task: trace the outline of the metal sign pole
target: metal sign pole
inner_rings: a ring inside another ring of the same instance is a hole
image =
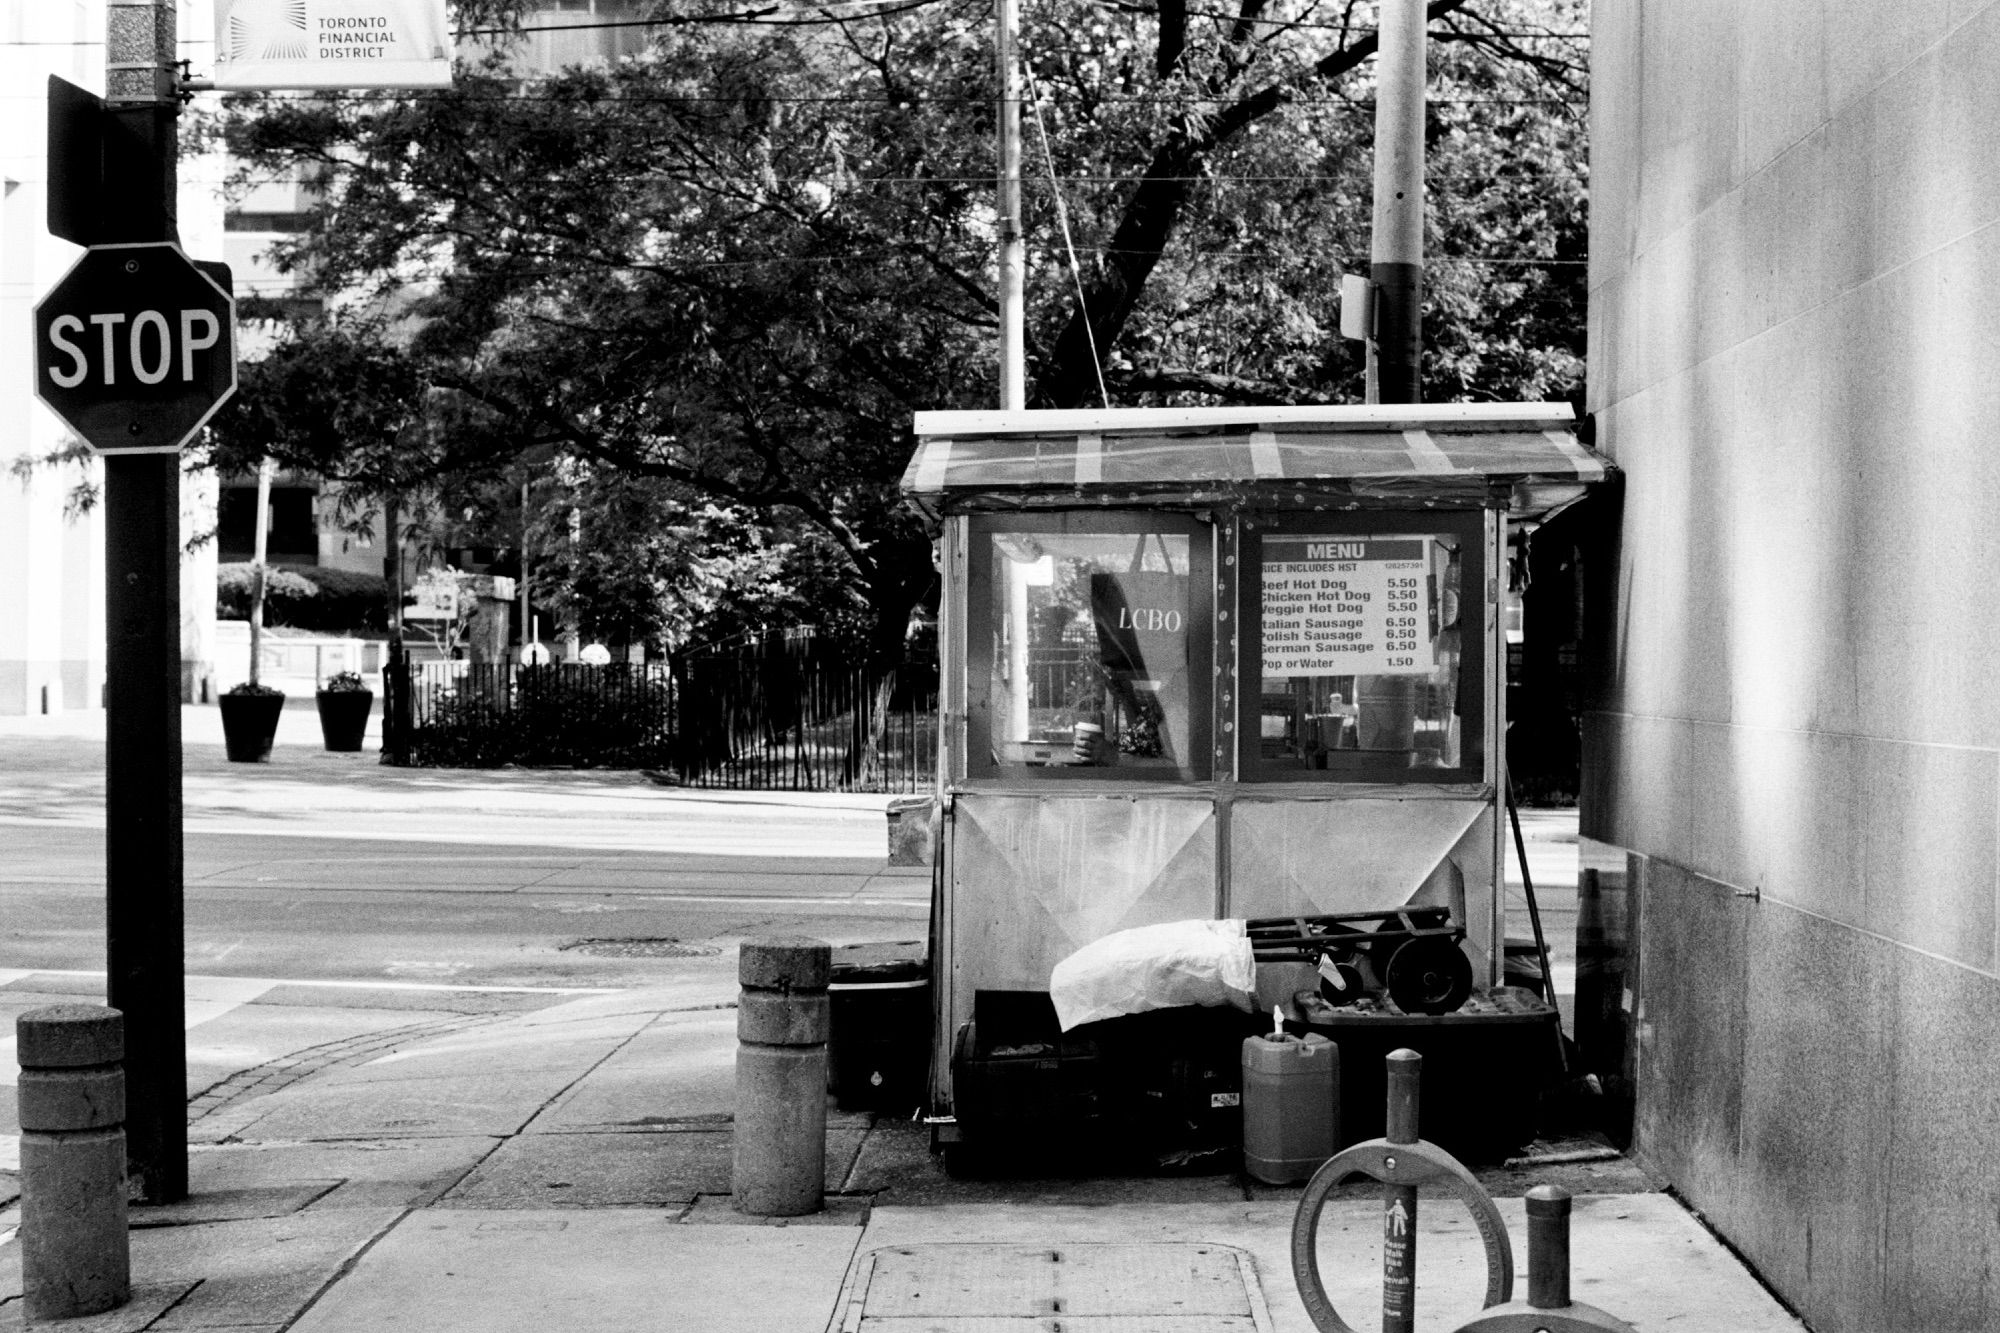
[[[106,768],[108,1002],[125,1015],[128,1169],[142,1202],[157,1204],[186,1198],[188,1187],[184,974],[179,553],[179,454],[147,453],[105,457],[107,712]],[[110,114],[148,147],[164,212],[158,240],[176,241],[176,8],[171,0],[110,0],[108,7],[106,89]]]

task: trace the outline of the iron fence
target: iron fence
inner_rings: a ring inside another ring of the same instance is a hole
[[[699,657],[665,663],[533,666],[447,662],[390,664],[387,693],[401,714],[385,728],[386,761],[420,766],[633,767],[688,786],[707,788],[913,792],[927,789],[934,779],[937,742],[937,668],[923,661],[868,667],[786,653],[733,658]]]

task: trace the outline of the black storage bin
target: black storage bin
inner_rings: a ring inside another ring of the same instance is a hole
[[[931,1038],[931,1004],[928,965],[922,941],[847,945],[833,950],[829,986],[830,1020],[829,1063],[830,1086],[840,1110],[910,1115],[920,1108],[925,1098]]]
[[[1509,1155],[1534,1137],[1541,1094],[1559,1081],[1561,1063],[1557,1009],[1526,990],[1504,987],[1477,993],[1458,1011],[1441,1015],[1410,1015],[1378,1008],[1339,1008],[1311,1003],[1312,992],[1301,992],[1298,1005],[1308,1021],[1287,1027],[1323,1034],[1340,1047],[1340,1147],[1385,1134],[1386,1055],[1399,1048],[1413,1049],[1424,1057],[1419,1094],[1419,1135],[1467,1161],[1489,1161]]]
[[[1245,1037],[1268,1029],[1268,1019],[1223,1007],[1179,1007],[1120,1017],[1080,1026],[1075,1033],[1088,1034],[1101,1051],[1107,1089],[1107,1117],[1116,1124],[1127,1148],[1157,1168],[1192,1166],[1233,1167],[1241,1144],[1241,1044]]]
[[[965,1138],[982,1146],[1003,1147],[1054,1135],[1073,1143],[1078,1135],[1094,1133],[1100,1126],[1104,1111],[1102,1055],[1095,1041],[1081,1028],[1063,1035],[1047,992],[976,991],[973,1021],[959,1032],[953,1062],[953,1113]]]
[[[988,1154],[1004,1156],[1032,1148],[1038,1167],[1061,1169],[1068,1163],[1089,1170],[1225,1169],[1235,1165],[1241,1142],[1241,1040],[1263,1026],[1256,1017],[1230,1009],[1185,1007],[1086,1023],[1062,1034],[1047,993],[982,991],[975,994],[974,1020],[959,1033],[953,1066],[953,1111],[964,1142]]]

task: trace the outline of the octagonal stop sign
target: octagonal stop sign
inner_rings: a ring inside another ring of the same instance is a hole
[[[37,395],[99,453],[176,453],[236,389],[233,296],[171,242],[92,246],[35,309],[35,371]]]

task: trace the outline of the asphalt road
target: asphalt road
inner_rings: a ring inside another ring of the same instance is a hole
[[[184,886],[190,1094],[197,1112],[336,1064],[375,1058],[391,1046],[602,989],[669,986],[693,1010],[728,1003],[736,994],[734,947],[744,936],[772,932],[812,934],[835,943],[922,939],[928,918],[929,871],[886,865],[885,797],[784,793],[700,793],[661,787],[637,773],[389,770],[372,754],[333,755],[285,736],[268,764],[228,764],[212,708],[184,710]],[[0,719],[0,1086],[13,1082],[12,1016],[40,1004],[105,996],[103,714],[81,713],[49,718]],[[0,1173],[14,1168],[13,1097],[0,1095]],[[312,721],[286,714],[294,735]],[[0,1203],[13,1191],[1,1174]]]
[[[725,951],[744,935],[773,929],[818,934],[835,942],[921,937],[929,904],[927,872],[886,866],[885,797],[798,793],[700,793],[661,787],[634,773],[384,769],[373,754],[337,755],[282,739],[269,764],[227,764],[211,709],[184,710],[184,869],[189,972],[288,979],[445,982],[488,986],[617,986],[655,983]],[[102,968],[104,829],[101,713],[0,724],[0,969]]]

